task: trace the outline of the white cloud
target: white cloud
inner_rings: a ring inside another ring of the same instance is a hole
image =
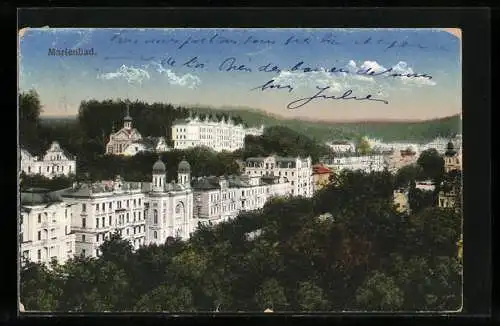
[[[130,84],[142,84],[143,81],[150,78],[149,72],[141,68],[129,67],[125,66],[127,65],[123,65],[115,72],[105,73],[97,76],[98,79],[108,80],[119,79],[124,79]]]
[[[181,76],[177,75],[176,73],[169,69],[165,69],[161,63],[151,62],[156,67],[156,71],[161,74],[166,76],[168,81],[172,85],[176,85],[192,89],[196,87],[201,84],[201,80],[198,76],[188,73]]]
[[[398,77],[394,77],[400,80],[405,84],[409,84],[418,86],[422,86],[426,85],[431,86],[435,86],[437,83],[433,80],[426,77],[415,77],[402,76]],[[402,61],[401,61],[397,64],[391,68],[393,73],[408,75],[409,73],[410,75],[415,73],[414,72],[412,68],[408,66],[406,62]]]

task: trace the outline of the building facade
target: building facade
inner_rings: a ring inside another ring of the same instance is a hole
[[[133,128],[132,124],[133,120],[129,113],[129,109],[127,105],[127,112],[124,118],[124,123],[122,128],[116,132],[112,132],[109,137],[109,140],[106,145],[106,149],[105,153],[115,155],[123,155],[128,146],[141,140],[142,140],[142,136],[137,129]]]
[[[63,200],[67,203],[72,205],[72,230],[75,237],[75,255],[98,257],[100,253],[99,246],[115,232],[119,233],[123,238],[130,241],[134,249],[146,243],[145,210],[145,195],[140,182],[125,182],[118,175],[115,180],[90,183],[75,184],[72,189],[65,191],[62,195]]]
[[[291,183],[287,181],[284,177],[277,177],[269,175],[262,175],[225,176],[199,178],[193,182],[194,194],[194,215],[197,219],[201,223],[214,225],[234,218],[242,211],[250,211],[262,208],[267,201],[271,198],[291,195],[293,189]]]
[[[75,239],[71,229],[72,209],[71,204],[63,202],[60,196],[60,191],[52,192],[45,189],[34,189],[33,188],[25,191],[20,194],[21,204],[19,219],[19,245],[21,261],[22,265],[27,261],[48,264],[54,260],[59,263],[63,263],[73,256],[75,252]]]
[[[284,178],[292,185],[292,196],[297,196],[312,197],[314,192],[314,188],[313,173],[311,157],[301,158],[269,156],[270,157],[255,157],[247,158],[245,162],[245,174],[249,176],[265,176],[265,175]]]
[[[417,163],[418,155],[416,151],[409,149],[404,150],[392,150],[384,154],[384,163],[388,170],[392,173],[396,173],[400,169],[405,166]]]
[[[313,166],[313,176],[314,188],[314,192],[316,192],[320,190],[330,183],[330,177],[333,173],[333,172],[322,164],[318,164]]]
[[[184,149],[201,146],[208,147],[216,151],[233,151],[244,147],[244,140],[246,135],[262,135],[264,128],[262,125],[260,129],[253,128],[247,129],[241,124],[237,125],[231,120],[211,121],[208,117],[204,120],[195,117],[190,119],[176,121],[172,126],[172,138],[175,149]]]
[[[148,199],[147,208],[147,234],[146,238],[148,244],[162,244],[169,238],[179,237],[184,240],[188,239],[197,226],[193,216],[193,191],[190,186],[191,178],[190,166],[188,162],[184,160],[179,163],[178,170],[178,181],[167,182],[166,177],[166,168],[164,163],[160,159],[153,165],[153,178],[149,192],[147,194]]]
[[[339,153],[331,157],[326,157],[321,160],[324,165],[329,168],[335,173],[345,170],[355,171],[359,170],[367,173],[374,172],[379,172],[384,170],[386,166],[384,156],[380,154],[364,155],[345,153]]]
[[[20,163],[21,171],[28,175],[40,175],[47,178],[52,178],[60,176],[68,176],[76,174],[76,157],[63,149],[57,141],[53,141],[46,153],[41,158],[33,155],[25,149],[20,148]]]
[[[354,152],[356,151],[356,147],[354,143],[347,141],[334,141],[330,142],[325,143],[330,149],[332,152],[339,153],[350,152]]]
[[[453,171],[461,171],[462,169],[462,159],[461,150],[456,150],[454,145],[451,141],[447,144],[447,148],[443,156],[444,162],[444,168],[446,173]]]

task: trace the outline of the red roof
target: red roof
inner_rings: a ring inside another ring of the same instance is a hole
[[[314,165],[313,168],[313,173],[316,174],[329,174],[333,172],[331,170],[327,168],[322,165]]]

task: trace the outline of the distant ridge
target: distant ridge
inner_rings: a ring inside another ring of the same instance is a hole
[[[428,120],[394,120],[388,119],[356,121],[319,121],[315,119],[295,119],[268,113],[261,109],[237,106],[233,107],[213,107],[200,104],[190,105],[186,104],[174,105],[202,113],[210,113],[223,112],[240,117],[249,126],[253,127],[264,125],[268,127],[277,125],[286,127],[320,141],[328,141],[336,139],[355,140],[362,136],[366,136],[380,139],[384,141],[400,141],[427,142],[437,137],[449,137],[461,132],[460,114]],[[65,123],[76,121],[77,115],[73,116],[41,116],[42,122],[54,124]]]

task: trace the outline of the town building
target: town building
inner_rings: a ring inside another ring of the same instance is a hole
[[[160,153],[165,152],[171,150],[167,144],[165,137],[146,137],[128,145],[122,153],[122,155],[127,156],[134,156],[140,153]]]
[[[19,236],[19,244],[21,265],[28,261],[50,265],[51,260],[59,263],[63,263],[74,255],[75,251],[75,236],[72,232],[71,226],[72,212],[72,205],[63,201],[61,197],[61,191],[50,191],[46,189],[36,188],[31,188],[20,193]]]
[[[332,152],[339,153],[350,152],[354,152],[356,151],[356,147],[354,143],[352,142],[347,141],[343,140],[336,140],[338,141],[327,142],[326,144],[330,149]]]
[[[314,192],[316,192],[320,190],[324,187],[329,184],[330,180],[330,176],[331,176],[333,172],[322,164],[315,164],[317,165],[313,165],[313,174]]]
[[[338,153],[331,156],[325,157],[320,160],[325,166],[329,168],[335,173],[347,170],[355,171],[358,170],[368,173],[373,172],[379,172],[385,170],[385,165],[384,156],[380,154],[376,154],[362,155],[355,153]]]
[[[95,257],[100,255],[99,246],[116,231],[120,234],[123,239],[129,240],[135,250],[144,245],[165,243],[168,238],[179,237],[184,240],[188,238],[197,224],[193,220],[193,193],[190,186],[190,164],[183,160],[178,166],[178,181],[166,182],[166,169],[164,163],[159,159],[153,166],[152,182],[126,182],[117,175],[116,180],[77,184],[71,189],[61,195],[66,202],[73,204],[73,215],[72,226],[76,239],[76,254]]]
[[[454,145],[451,141],[447,144],[447,148],[445,152],[443,157],[444,159],[444,168],[446,173],[453,171],[461,171],[462,169],[462,163],[461,150],[456,151]]]
[[[190,184],[191,180],[191,172],[189,163],[184,159],[178,165],[178,174],[177,181],[166,182],[166,168],[164,163],[159,159],[153,166],[153,180],[149,191],[147,194],[146,214],[147,218],[147,233],[146,238],[148,244],[161,244],[165,243],[167,239],[179,237],[184,240],[188,239],[197,226],[197,222],[193,219],[193,191]]]
[[[203,224],[210,224],[214,225],[235,218],[241,211],[250,211],[262,208],[270,198],[287,196],[292,193],[292,185],[285,178],[271,175],[266,175],[254,174],[254,175],[207,177],[199,178],[193,181],[194,195],[194,217]]]
[[[172,126],[172,140],[175,149],[184,149],[202,146],[210,148],[216,151],[234,151],[244,147],[244,140],[246,135],[262,135],[264,128],[262,125],[260,129],[247,129],[241,124],[236,125],[231,119],[218,121],[210,120],[207,116],[203,121],[197,117],[181,120],[176,120]]]
[[[458,213],[462,212],[461,211],[461,192],[457,189],[451,188],[453,189],[446,190],[442,190],[439,192],[438,199],[438,207],[443,208],[452,208]]]
[[[447,151],[448,145],[450,142],[452,143],[454,148],[458,150],[462,148],[462,134],[458,134],[450,140],[449,138],[442,137],[438,137],[433,140],[432,141],[421,146],[421,151],[431,149],[435,149],[439,152],[437,153],[443,154]]]
[[[245,174],[249,176],[266,176],[283,177],[292,185],[292,196],[296,196],[313,197],[314,187],[312,164],[311,157],[304,158],[296,157],[287,157],[269,156],[267,157],[250,157],[245,160]]]
[[[435,185],[433,181],[431,180],[426,180],[424,181],[416,181],[415,184],[415,189],[417,189],[423,191],[434,191],[435,189]]]
[[[405,166],[417,163],[418,155],[416,151],[411,148],[402,150],[393,150],[384,153],[384,163],[388,170],[392,173],[396,173],[400,169]]]
[[[128,146],[132,144],[140,141],[143,137],[136,128],[133,128],[133,120],[129,113],[129,108],[127,105],[127,110],[126,115],[124,118],[124,123],[122,128],[116,132],[112,132],[109,137],[109,141],[106,145],[106,154],[119,155],[123,155]]]
[[[76,174],[76,157],[63,149],[57,141],[53,141],[49,148],[41,158],[32,154],[25,149],[21,148],[20,151],[20,163],[21,171],[28,175],[40,175],[47,178],[52,178],[60,176],[68,176]]]
[[[393,195],[393,202],[395,206],[396,211],[409,214],[410,212],[409,197],[409,189],[407,188],[399,188],[394,190]]]
[[[114,233],[118,232],[123,238],[130,241],[134,249],[146,243],[145,209],[145,194],[141,182],[125,182],[118,175],[114,180],[95,182],[89,182],[75,183],[73,187],[64,192],[61,196],[65,202],[72,205],[72,215],[71,226],[75,239],[75,255],[79,255],[96,257],[100,255],[99,246]]]

